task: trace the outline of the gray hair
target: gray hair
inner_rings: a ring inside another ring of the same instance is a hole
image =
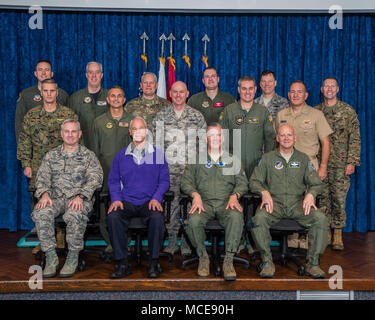
[[[129,126],[130,130],[131,129],[133,121],[137,119],[143,121],[144,124],[146,129],[147,129],[147,124],[144,118],[139,116],[137,116],[131,120]]]
[[[88,62],[86,66],[86,73],[88,72],[88,68],[90,64],[95,64],[99,65],[100,69],[100,70],[103,74],[103,67],[101,63],[94,61],[90,61],[92,62]]]
[[[154,79],[157,84],[158,80],[156,74],[151,72],[144,72],[141,78],[141,83],[146,75],[150,75],[153,76]]]
[[[81,130],[80,123],[78,120],[72,119],[67,119],[62,123],[61,128],[62,131],[64,126],[64,125],[68,123],[73,123],[77,124],[78,128],[78,130]]]

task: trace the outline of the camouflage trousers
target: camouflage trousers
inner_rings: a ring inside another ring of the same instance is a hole
[[[324,181],[325,185],[324,193],[321,195],[325,198],[320,201],[320,207],[327,217],[330,227],[340,229],[346,227],[346,200],[350,185],[350,176],[345,176],[345,168],[329,168],[327,171],[327,176]]]
[[[302,201],[297,202],[292,208],[285,208],[274,201],[274,208],[272,213],[268,213],[265,209],[257,209],[255,216],[252,219],[252,224],[251,233],[257,248],[259,251],[263,262],[272,261],[272,255],[270,247],[270,243],[272,239],[269,229],[283,218],[294,219],[302,225],[308,228],[308,247],[307,258],[308,262],[314,265],[318,264],[320,255],[324,253],[327,245],[328,232],[328,222],[326,217],[322,211],[311,208],[309,215],[304,215],[302,207]]]
[[[205,226],[207,222],[214,219],[218,219],[218,220],[225,230],[225,248],[226,252],[236,253],[239,246],[244,225],[244,218],[242,213],[237,210],[226,210],[226,203],[222,205],[214,207],[204,203],[203,204],[205,211],[198,214],[197,210],[194,214],[189,214],[186,223],[186,232],[192,244],[195,248],[199,257],[203,255],[206,250],[205,245],[206,235],[205,230]]]
[[[46,252],[56,248],[55,229],[55,218],[62,214],[62,218],[66,224],[66,241],[68,245],[68,249],[72,251],[81,251],[84,246],[84,235],[88,219],[87,215],[92,210],[92,206],[91,202],[84,201],[84,207],[83,211],[75,211],[68,208],[68,203],[73,199],[66,199],[62,198],[60,199],[52,199],[53,205],[52,206],[47,206],[43,209],[34,209],[32,213],[31,217],[34,222],[40,242],[42,250]]]

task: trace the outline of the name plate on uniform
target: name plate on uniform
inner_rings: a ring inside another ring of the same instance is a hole
[[[129,127],[129,123],[127,122],[119,122],[119,127]]]

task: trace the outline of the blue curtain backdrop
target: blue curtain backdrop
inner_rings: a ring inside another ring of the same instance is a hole
[[[1,185],[0,190],[0,227],[11,231],[32,229],[33,224],[30,218],[30,197],[27,191],[27,183],[16,157],[16,144],[14,130],[14,116],[17,97],[21,90],[36,83],[33,73],[37,59],[51,59],[58,84],[70,94],[86,85],[85,72],[86,62],[94,60],[102,62],[104,66],[103,86],[121,85],[124,89],[128,100],[138,95],[141,63],[142,43],[140,36],[145,31],[149,37],[146,46],[149,71],[158,72],[161,43],[158,39],[163,32],[168,36],[171,32],[175,35],[174,50],[176,62],[176,79],[183,79],[184,65],[184,42],[182,38],[186,31],[191,39],[188,44],[188,54],[191,60],[191,93],[199,92],[200,88],[201,59],[203,52],[202,38],[206,32],[211,40],[207,46],[208,63],[218,68],[221,88],[237,97],[236,84],[239,76],[252,75],[258,80],[262,69],[273,69],[276,73],[278,82],[277,93],[287,96],[288,87],[293,80],[301,79],[306,82],[310,94],[307,103],[314,106],[320,102],[319,90],[323,77],[334,75],[338,78],[340,86],[340,98],[353,106],[358,113],[361,126],[362,143],[361,166],[353,178],[347,201],[347,226],[344,231],[362,231],[375,230],[374,171],[375,162],[374,143],[374,129],[375,69],[375,17],[370,15],[344,15],[343,30],[330,30],[329,25],[329,15],[239,15],[161,14],[62,12],[43,12],[43,30],[32,30],[27,26],[31,15],[24,11],[5,10],[0,13],[0,53],[1,57],[0,74],[0,133],[1,139],[0,162]],[[169,51],[169,42],[166,42],[165,57]]]

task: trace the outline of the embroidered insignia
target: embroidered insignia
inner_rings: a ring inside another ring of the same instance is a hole
[[[300,166],[300,162],[294,161],[295,162],[290,162],[289,165],[290,168],[299,168]]]
[[[277,161],[275,165],[275,168],[279,170],[283,168],[283,166],[282,162],[278,161]]]
[[[202,104],[203,109],[204,108],[208,108],[210,105],[208,101],[204,101]]]
[[[105,101],[97,101],[97,105],[99,106],[103,106],[107,105],[107,102]]]
[[[41,96],[38,94],[34,96],[33,99],[33,100],[38,102],[42,100]]]
[[[113,128],[113,124],[110,122],[109,122],[106,124],[106,128],[110,129]]]
[[[127,122],[119,122],[119,127],[129,127],[129,123]]]
[[[259,119],[257,118],[248,118],[248,123],[251,124],[249,123],[254,124],[259,124]]]
[[[235,121],[236,124],[238,125],[242,125],[244,122],[244,117],[242,116],[236,116]]]
[[[208,161],[205,166],[207,168],[211,168],[213,166],[211,162],[212,161]]]
[[[84,102],[87,103],[91,103],[92,99],[92,98],[88,96],[84,98]]]

